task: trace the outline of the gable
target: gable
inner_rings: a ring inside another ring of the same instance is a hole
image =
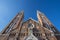
[[[35,27],[38,26],[39,26],[39,22],[31,18],[30,19],[22,23],[22,27],[29,28],[27,26],[31,25],[30,24]]]

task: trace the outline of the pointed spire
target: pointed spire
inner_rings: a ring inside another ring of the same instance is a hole
[[[38,9],[37,11],[37,15],[38,17],[39,13],[41,13]]]
[[[41,15],[42,12],[38,10],[37,11],[38,15],[40,13]]]
[[[22,11],[21,11],[17,14],[23,15],[24,13],[23,9]]]
[[[3,31],[1,32],[3,35],[4,33],[9,33],[12,30],[19,26],[19,24],[21,24],[22,21],[23,19],[24,15],[23,15],[23,11],[20,12],[20,13],[17,14],[12,20],[12,21],[10,22]],[[12,29],[12,28],[14,28]],[[16,23],[16,24],[15,23]],[[15,25],[14,24],[15,24]]]
[[[37,10],[37,17],[39,15],[44,16],[44,15],[41,11]]]
[[[41,12],[37,10],[37,17],[40,24],[43,25],[42,20],[42,12]]]

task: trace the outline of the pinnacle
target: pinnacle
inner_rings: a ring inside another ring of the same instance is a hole
[[[23,16],[24,12],[23,10],[21,11],[17,14],[22,14]]]

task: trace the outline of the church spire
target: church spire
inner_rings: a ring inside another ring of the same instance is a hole
[[[23,14],[24,16],[23,11],[22,11],[18,13],[13,19],[6,27],[2,32],[3,34],[6,33],[10,32],[10,31],[18,26],[21,22],[23,18]]]
[[[43,25],[42,20],[42,18],[40,14],[41,14],[43,13],[37,10],[37,17],[40,24]]]

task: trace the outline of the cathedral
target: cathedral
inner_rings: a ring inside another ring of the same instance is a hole
[[[0,40],[60,40],[60,34],[59,36],[60,33],[56,28],[47,18],[42,12],[38,11],[37,10],[37,15],[38,21],[35,20],[30,17],[29,19],[25,21],[23,20],[24,18],[24,12],[22,11],[18,13],[10,22],[5,28],[5,29],[0,32]]]

